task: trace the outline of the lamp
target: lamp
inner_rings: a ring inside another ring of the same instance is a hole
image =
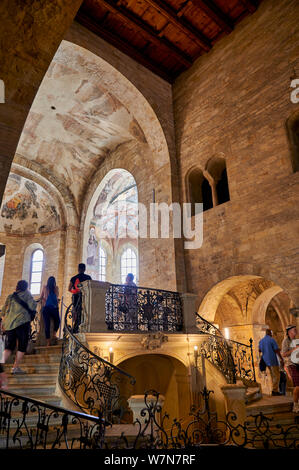
[[[112,347],[109,347],[109,362],[112,363],[113,363],[114,356],[113,349]]]

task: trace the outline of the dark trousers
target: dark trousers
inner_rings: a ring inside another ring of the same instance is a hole
[[[30,322],[25,322],[27,323],[22,324],[14,329],[6,331],[5,348],[13,352],[15,348],[17,343],[18,343],[18,351],[23,352],[25,353],[28,345],[30,330]]]
[[[78,331],[79,326],[81,323],[82,303],[82,296],[81,292],[77,294],[73,294],[72,298],[73,308],[73,333],[78,333],[79,329]]]
[[[50,324],[51,318],[53,319],[54,323],[54,331],[57,332],[59,328],[60,324],[59,311],[58,307],[51,307],[45,306],[43,309],[43,315],[45,327],[45,333],[46,339],[50,339]]]

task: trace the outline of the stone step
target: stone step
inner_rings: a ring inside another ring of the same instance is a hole
[[[22,362],[21,366],[21,368],[23,364],[34,363],[51,363],[56,362],[54,363],[60,362],[61,358],[61,354],[33,354],[31,355],[25,355]]]
[[[9,385],[8,391],[28,398],[32,398],[37,399],[37,396],[51,395],[55,393],[56,385],[55,383],[42,382],[35,384],[28,384],[20,383]]]
[[[30,374],[7,374],[8,384],[8,386],[10,389],[15,385],[19,384],[24,386],[24,389],[29,383],[29,385],[34,384],[46,384],[48,385],[55,384],[57,380],[57,373],[39,374],[32,374],[28,373]]]
[[[44,395],[42,396],[38,395],[33,398],[37,400],[38,401],[40,401],[48,405],[59,406],[57,407],[61,406],[62,400],[62,398],[53,394],[51,395]],[[23,401],[21,401],[18,405],[16,400],[13,405],[11,410],[13,415],[19,413],[22,409],[22,405]],[[2,398],[5,398],[4,394]]]
[[[34,349],[34,353],[37,354],[57,354],[61,354],[62,347],[61,345],[57,345],[55,346],[35,346]]]
[[[298,425],[299,415],[291,411],[291,412],[278,413],[266,415],[265,416],[270,419],[269,425],[270,427],[277,426],[277,424],[284,426],[287,426]],[[247,420],[250,424],[254,422],[254,418],[249,416]],[[299,431],[299,425],[298,427],[298,433]]]
[[[40,363],[36,362],[36,363],[29,362],[29,363],[25,362],[21,364],[21,368],[29,374],[39,374],[56,373],[57,376],[59,370],[60,362],[46,363]],[[12,366],[12,364],[4,364],[4,369],[7,374],[10,374]]]
[[[246,412],[247,416],[252,415],[256,415],[261,412],[265,415],[288,412],[292,411],[293,406],[293,402],[292,397],[286,396],[281,396],[273,397],[263,396],[259,401],[253,404],[249,404],[246,408]]]
[[[258,387],[251,387],[246,389],[245,400],[247,404],[258,401],[259,400],[262,398],[262,394],[260,388]]]

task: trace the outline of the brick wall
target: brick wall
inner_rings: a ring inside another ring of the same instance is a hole
[[[204,241],[201,249],[185,251],[188,290],[198,294],[198,304],[213,285],[230,276],[240,274],[254,274],[263,276],[278,284],[289,293],[293,301],[299,305],[298,277],[299,189],[299,173],[293,173],[285,127],[286,118],[299,107],[290,101],[290,81],[295,68],[299,77],[298,47],[299,39],[299,3],[295,0],[264,0],[255,14],[241,22],[232,34],[218,42],[210,53],[197,60],[193,67],[178,78],[173,88],[176,141],[183,201],[187,199],[185,177],[189,169],[196,164],[202,170],[211,156],[223,155],[226,160],[230,194],[230,201],[204,212]]]

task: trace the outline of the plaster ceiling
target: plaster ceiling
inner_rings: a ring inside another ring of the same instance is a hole
[[[45,76],[39,89],[25,124],[16,153],[30,161],[35,161],[56,177],[62,183],[69,187],[77,203],[82,196],[83,191],[91,177],[103,162],[107,155],[118,146],[133,139],[146,143],[145,137],[140,127],[132,114],[117,98],[101,85],[101,80],[98,73],[97,57],[85,56],[83,50],[63,40]]]

